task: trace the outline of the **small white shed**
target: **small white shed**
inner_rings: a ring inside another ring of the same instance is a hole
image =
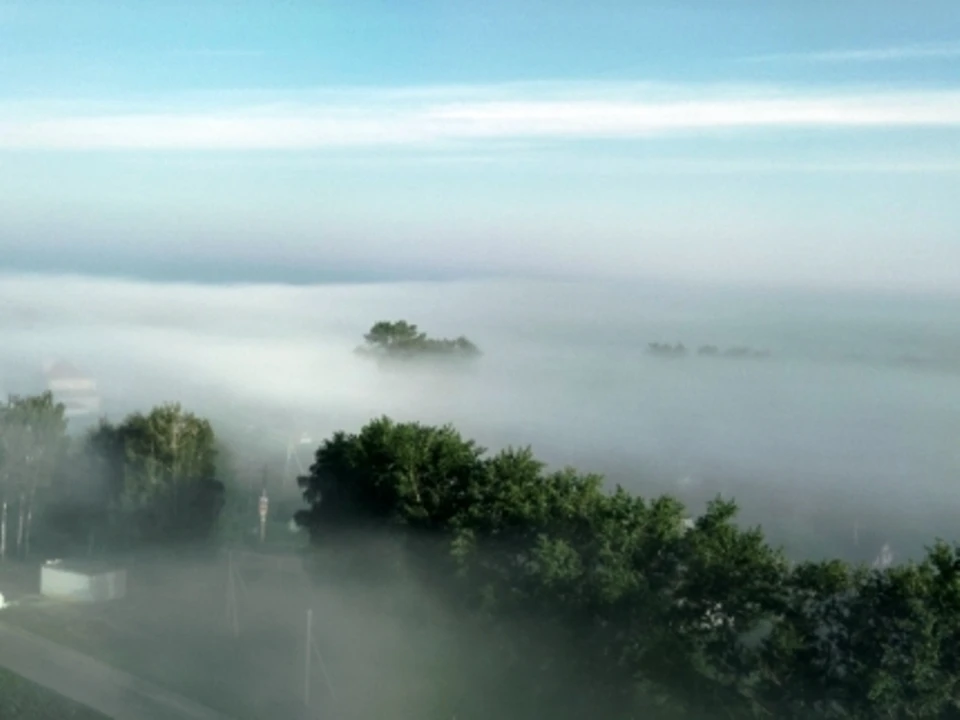
[[[48,598],[87,602],[100,602],[123,598],[126,594],[126,570],[94,563],[71,562],[59,560],[47,561],[41,568],[40,589],[41,595]]]

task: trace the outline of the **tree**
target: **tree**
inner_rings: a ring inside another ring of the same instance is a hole
[[[407,530],[424,533],[443,529],[460,510],[460,504],[471,486],[481,481],[483,449],[464,439],[451,427],[431,427],[415,423],[395,423],[386,417],[368,423],[357,436],[339,432],[319,447],[309,475],[298,480],[311,508],[297,514],[298,523],[308,528],[315,542],[338,546],[346,565],[367,567],[372,572],[396,562],[396,556],[378,546],[354,542],[360,536],[398,537]]]
[[[36,514],[40,510],[36,498],[50,488],[68,447],[64,406],[54,401],[50,391],[40,395],[25,397],[11,397],[0,409],[0,502],[8,502],[17,498],[16,547],[18,555],[29,552]]]
[[[364,336],[365,344],[357,349],[358,354],[374,357],[381,360],[407,360],[444,357],[465,359],[478,357],[481,353],[475,344],[463,336],[452,339],[440,339],[430,338],[415,325],[403,320],[392,322],[384,321],[376,322]]]
[[[209,422],[183,410],[179,404],[169,404],[154,408],[149,414],[134,413],[117,426],[103,421],[87,438],[87,451],[96,459],[107,483],[115,514],[120,516],[127,530],[135,530],[140,539],[149,541],[199,540],[211,536],[224,501],[224,488],[216,475],[216,438]]]
[[[960,635],[960,551],[938,542],[923,561],[880,569],[852,568],[837,561],[801,564],[787,577],[786,590],[790,599],[764,650],[766,671],[760,690],[778,710],[777,717],[909,718],[956,718],[960,675],[957,645]]]
[[[414,348],[423,344],[427,338],[426,334],[419,331],[416,325],[401,320],[395,322],[381,321],[374,324],[368,333],[363,336],[367,345],[385,350]]]
[[[759,529],[738,526],[736,504],[718,498],[688,527],[684,506],[667,495],[647,500],[620,489],[606,490],[601,477],[568,469],[549,471],[524,447],[490,455],[448,426],[438,428],[380,418],[354,434],[338,433],[320,446],[309,475],[300,480],[309,508],[298,516],[318,545],[339,553],[363,536],[387,538],[392,558],[458,609],[457,629],[467,627],[485,642],[472,644],[459,672],[472,678],[450,703],[456,717],[655,718],[921,718],[957,720],[960,712],[960,549],[937,543],[922,562],[872,570],[836,560],[790,564]]]
[[[638,672],[645,674],[647,703],[664,688],[681,683],[699,688],[697,708],[716,707],[717,697],[744,705],[739,671],[747,652],[739,639],[778,609],[776,588],[787,565],[780,555],[766,546],[759,531],[742,531],[733,524],[735,506],[717,501],[689,533],[683,533],[684,507],[669,497],[646,502],[621,490],[605,493],[601,477],[567,469],[548,473],[527,448],[510,448],[491,456],[449,427],[433,428],[414,423],[399,424],[382,417],[355,434],[338,433],[320,447],[309,475],[300,480],[311,509],[298,516],[319,544],[341,548],[336,538],[381,532],[393,536],[407,567],[441,590],[462,610],[490,619],[489,636],[501,638],[502,650],[490,663],[498,669],[508,665],[516,682],[511,702],[530,711],[578,718],[603,706],[619,713],[636,701]],[[720,623],[705,622],[720,608],[725,620]]]

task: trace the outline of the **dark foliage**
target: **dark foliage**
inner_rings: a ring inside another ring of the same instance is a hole
[[[391,567],[399,563],[458,607],[463,623],[485,628],[490,648],[475,651],[475,681],[457,701],[456,717],[663,718],[954,718],[960,666],[960,552],[937,543],[922,562],[881,569],[856,568],[839,561],[791,563],[756,530],[737,527],[735,504],[717,499],[691,524],[681,504],[667,496],[644,500],[619,489],[606,492],[600,477],[569,470],[550,472],[525,449],[509,449],[491,456],[449,427],[400,424],[385,418],[367,424],[358,434],[338,433],[320,447],[309,475],[300,480],[310,509],[298,515],[318,545],[340,551],[361,536],[388,539]]]

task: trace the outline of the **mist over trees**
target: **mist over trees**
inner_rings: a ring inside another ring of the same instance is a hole
[[[850,561],[849,542],[868,564],[889,538],[887,527],[869,527],[870,508],[829,505],[803,483],[737,491],[749,522],[724,487],[653,480],[644,467],[627,462],[613,475],[553,466],[526,446],[489,451],[462,431],[465,426],[379,419],[328,425],[360,429],[303,434],[308,421],[296,413],[230,405],[225,424],[195,405],[161,404],[71,437],[62,408],[50,394],[11,398],[0,410],[0,489],[8,507],[8,557],[68,557],[226,547],[250,539],[261,488],[271,488],[270,518],[284,534],[293,516],[311,542],[303,560],[317,588],[392,618],[413,636],[428,628],[456,647],[422,683],[426,718],[654,718],[956,718],[960,672],[960,552],[922,530],[931,546],[912,562],[871,566]],[[375,323],[358,353],[387,362],[479,358],[479,350],[466,338],[434,340],[408,322]],[[427,404],[411,405],[418,393],[460,390],[479,383],[445,382],[430,364],[408,384],[351,357],[352,330],[323,360],[345,355],[375,399],[395,390],[392,414],[421,417]],[[585,445],[607,433],[611,446],[641,437],[636,428],[616,428],[617,413],[588,407],[589,394],[557,421],[576,427]],[[663,395],[674,405],[691,377],[688,363],[649,361],[638,372],[654,415],[670,405],[653,406],[653,387],[674,379]],[[291,447],[317,451],[290,503],[273,494],[266,467],[292,469]],[[647,352],[668,357],[756,357],[751,347],[653,345]],[[448,395],[477,415],[491,384]],[[735,372],[754,378],[776,370],[777,363],[756,363]],[[522,411],[517,426],[501,432],[505,442],[525,439]],[[712,425],[717,405],[692,392]],[[608,447],[575,463],[588,470]],[[801,457],[792,478],[813,467]],[[408,653],[431,653],[426,641]],[[509,386],[514,408],[520,384]],[[729,381],[719,361],[708,364]],[[574,445],[573,432],[556,442]],[[609,380],[620,391],[628,380]]]
[[[696,351],[696,356],[705,358],[762,359],[770,357],[771,353],[766,350],[760,350],[746,346],[739,345],[722,349],[715,345],[700,345]],[[686,357],[689,353],[687,347],[682,343],[671,344],[667,343],[652,342],[647,345],[647,353],[655,357],[670,358]]]
[[[5,530],[9,529],[11,508],[15,508],[15,553],[20,556],[29,552],[38,501],[42,504],[50,491],[67,449],[66,424],[63,406],[55,402],[50,392],[38,396],[24,397],[12,396],[0,409],[0,514],[0,520]],[[2,553],[8,553],[7,540],[4,536]]]
[[[108,491],[111,505],[122,520],[121,532],[139,542],[188,542],[211,537],[224,502],[224,485],[216,478],[216,439],[210,422],[184,410],[178,403],[155,408],[147,414],[135,413],[116,426],[104,421],[86,439],[88,453]]]
[[[320,443],[308,473],[299,479],[305,505],[295,518],[309,533],[312,550],[305,559],[315,581],[335,591],[382,597],[381,609],[412,628],[428,624],[463,649],[446,661],[444,675],[430,678],[432,718],[581,718],[798,718],[956,718],[960,668],[960,550],[937,541],[918,562],[869,567],[835,559],[793,561],[769,542],[761,528],[741,525],[736,503],[718,497],[694,514],[669,493],[645,497],[609,485],[597,474],[567,468],[551,469],[526,446],[490,452],[452,427],[378,418],[354,432],[338,431]],[[60,406],[48,395],[12,399],[3,407],[0,476],[14,516],[24,516],[20,555],[27,555],[29,517],[36,523],[36,544],[48,551],[105,550],[215,546],[227,497],[243,493],[209,421],[171,403],[100,425],[69,444]],[[422,603],[399,602],[403,586],[414,586],[442,602],[443,614]],[[10,522],[12,537],[19,536],[19,522]]]
[[[78,439],[68,439],[63,405],[55,403],[50,392],[35,397],[11,398],[0,410],[0,499],[6,506],[7,550],[18,556],[29,554],[35,524],[39,522],[46,531],[44,551],[58,551],[69,547],[105,543],[114,548],[154,543],[197,542],[213,535],[224,499],[224,485],[217,477],[215,436],[210,422],[185,411],[177,404],[159,406],[146,414],[134,413],[116,425],[105,421]]]

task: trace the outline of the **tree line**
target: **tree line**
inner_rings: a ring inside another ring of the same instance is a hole
[[[834,560],[792,562],[757,529],[738,525],[736,504],[717,498],[695,518],[670,494],[646,498],[607,485],[600,475],[547,467],[527,448],[508,448],[491,454],[450,427],[397,422],[381,417],[353,433],[337,432],[320,444],[308,474],[300,479],[305,505],[296,520],[310,532],[316,571],[379,594],[413,578],[451,608],[450,632],[471,639],[449,677],[432,679],[443,717],[671,718],[957,718],[960,671],[960,554],[955,546],[936,541],[921,560],[878,569]],[[33,544],[62,548],[96,544],[119,548],[207,543],[216,539],[226,496],[237,489],[225,482],[212,423],[173,404],[130,415],[118,423],[102,422],[79,439],[68,439],[62,407],[46,394],[10,400],[0,407],[0,496],[7,507],[8,555],[27,554]]]
[[[766,350],[760,350],[746,346],[734,346],[724,349],[710,344],[701,346],[695,351],[698,356],[711,358],[756,359],[769,358],[772,354]],[[647,348],[648,354],[658,357],[674,358],[685,357],[690,352],[684,344],[679,342],[672,345],[668,343],[650,342]]]
[[[195,542],[212,536],[224,501],[225,487],[217,475],[217,442],[210,422],[174,404],[161,405],[146,413],[133,413],[116,425],[104,420],[79,439],[69,438],[63,406],[48,392],[37,396],[9,398],[0,408],[0,544],[5,557],[28,556],[40,524],[39,538],[45,552],[60,552],[76,546],[107,546],[116,549],[155,543]]]
[[[50,552],[69,545],[133,547],[143,543],[195,542],[206,539],[238,519],[219,517],[227,502],[223,476],[236,474],[229,448],[215,436],[211,423],[173,403],[159,406],[146,413],[133,413],[116,424],[103,420],[79,438],[70,438],[64,406],[49,392],[31,396],[10,396],[0,407],[0,557],[29,555],[38,523],[43,527],[42,539]],[[411,360],[434,357],[471,358],[481,355],[476,345],[466,338],[432,339],[408,321],[376,322],[365,335],[362,351],[381,360]],[[229,509],[232,515],[242,514],[246,505],[235,498]]]
[[[458,609],[458,623],[480,628],[492,647],[485,653],[474,647],[473,683],[451,705],[449,717],[560,718],[957,718],[960,671],[960,555],[957,548],[937,541],[922,561],[878,569],[852,565],[836,560],[792,563],[766,541],[761,529],[737,526],[735,504],[718,498],[690,522],[682,505],[668,495],[646,499],[620,489],[606,490],[602,477],[569,469],[549,470],[526,447],[489,454],[451,427],[434,427],[382,418],[353,433],[337,433],[321,445],[309,474],[300,480],[309,508],[298,515],[317,547],[347,566],[347,575],[361,572],[381,581],[402,572],[417,577]]]

